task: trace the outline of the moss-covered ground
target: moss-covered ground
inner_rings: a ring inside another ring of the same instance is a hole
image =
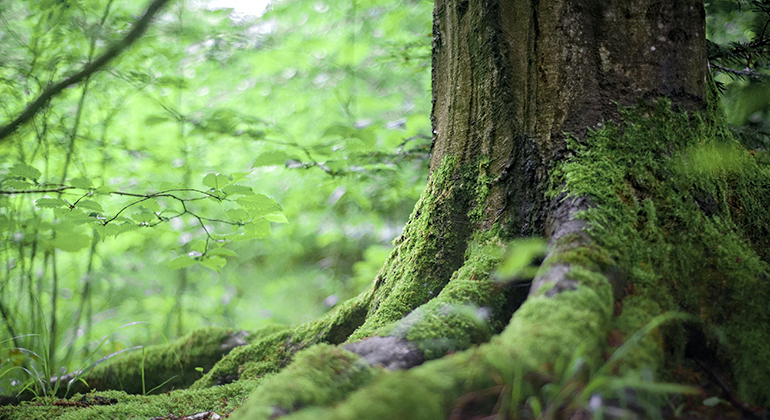
[[[156,395],[145,396],[125,393],[124,391],[100,391],[84,394],[77,394],[68,399],[44,397],[15,406],[0,407],[0,417],[4,420],[46,420],[50,419],[77,420],[149,419],[157,417],[173,419],[204,412],[215,412],[221,415],[228,414],[245,402],[253,389],[259,385],[260,380],[242,380],[228,385],[196,390],[178,390]]]

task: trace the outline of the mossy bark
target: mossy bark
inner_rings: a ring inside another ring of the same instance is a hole
[[[319,321],[274,333],[228,353],[190,392],[203,392],[213,385],[249,383],[259,387],[231,418],[427,419],[470,418],[498,412],[511,417],[534,417],[537,406],[548,416],[568,416],[587,408],[589,398],[600,395],[600,411],[635,384],[654,389],[647,375],[672,380],[671,370],[709,361],[727,374],[741,399],[761,405],[770,405],[770,329],[769,235],[770,169],[761,166],[729,135],[707,74],[702,1],[604,0],[561,1],[557,0],[436,0],[433,35],[434,146],[429,184],[372,288]],[[548,252],[528,291],[521,292],[522,277],[507,283],[492,276],[496,266],[518,248],[505,244],[523,236],[547,236]]]

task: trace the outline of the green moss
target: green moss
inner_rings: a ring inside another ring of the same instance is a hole
[[[242,381],[224,386],[197,390],[180,390],[152,396],[131,395],[121,391],[101,391],[82,395],[78,394],[67,400],[61,400],[53,398],[42,398],[16,406],[0,406],[0,418],[7,420],[46,420],[54,418],[64,420],[109,420],[135,418],[146,419],[167,416],[171,414],[181,417],[211,410],[223,416],[242,404],[252,390],[259,384],[260,380],[255,381]]]
[[[770,219],[766,206],[770,201],[770,181],[767,170],[759,167],[753,157],[739,146],[723,126],[717,108],[704,115],[673,112],[665,99],[652,105],[623,110],[623,125],[608,125],[588,134],[582,142],[570,141],[575,156],[554,170],[552,197],[562,193],[590,197],[597,206],[579,214],[590,226],[589,233],[597,247],[609,251],[611,259],[626,272],[628,281],[633,285],[634,297],[627,317],[636,318],[634,307],[645,308],[653,301],[664,311],[683,311],[699,317],[710,331],[724,331],[725,361],[733,366],[733,374],[742,398],[762,404],[770,403],[770,396],[762,390],[770,389],[770,370],[755,368],[770,364],[770,330],[766,328],[770,315],[770,284],[767,280],[768,266],[767,231]],[[639,322],[618,320],[629,329]],[[709,339],[716,343],[720,338],[714,334]]]
[[[453,272],[462,265],[468,238],[473,229],[467,215],[473,204],[478,167],[473,165],[459,165],[456,158],[447,157],[431,177],[403,233],[396,241],[396,247],[375,280],[372,307],[365,323],[349,339],[358,340],[374,335],[377,329],[399,320],[413,310],[437,296],[449,281]]]
[[[208,327],[193,332],[168,345],[158,345],[115,356],[87,371],[81,376],[82,380],[75,380],[68,392],[65,386],[60,387],[60,396],[67,392],[71,395],[77,392],[87,392],[93,389],[100,390],[118,389],[133,394],[138,394],[155,389],[154,392],[159,393],[172,389],[187,387],[202,375],[195,369],[202,368],[207,371],[228,352],[232,349],[236,342],[242,343],[260,337],[260,332],[255,332],[249,335],[222,328]]]
[[[661,314],[661,308],[657,303],[640,296],[632,296],[625,299],[622,304],[622,313],[613,319],[612,345],[616,348],[638,331],[645,327],[655,316]],[[659,330],[643,336],[637,341],[631,344],[631,348],[625,350],[625,354],[616,365],[619,374],[623,374],[633,371],[641,371],[646,368],[663,366],[664,360],[663,335]]]
[[[342,402],[311,407],[292,414],[286,419],[385,419],[402,418],[431,420],[448,417],[460,398],[471,393],[477,401],[488,396],[493,407],[502,396],[492,391],[502,383],[510,383],[515,375],[527,376],[520,395],[525,398],[533,394],[547,379],[538,382],[538,378],[547,378],[554,373],[554,361],[572,359],[577,348],[602,348],[604,333],[609,327],[612,308],[612,293],[608,282],[600,274],[577,269],[570,276],[579,283],[576,290],[563,292],[551,298],[537,297],[528,300],[514,316],[507,328],[490,342],[469,350],[428,362],[406,371],[382,372],[367,385],[352,393]],[[261,418],[256,415],[268,416],[269,412],[257,396],[257,390],[250,401],[264,408],[258,413],[250,410],[246,416],[237,411],[234,418]],[[588,363],[595,367],[601,363],[600,351]],[[490,390],[488,394],[477,390]]]
[[[477,164],[478,168],[476,172],[478,175],[474,195],[476,203],[475,205],[468,214],[470,218],[477,221],[481,221],[483,219],[486,208],[486,202],[491,192],[491,186],[493,178],[488,175],[488,172],[491,160],[487,157],[482,157]]]
[[[235,413],[233,417],[246,419],[267,418],[272,414],[273,407],[277,407],[283,412],[295,411],[309,406],[326,406],[341,400],[354,390],[370,382],[380,369],[370,367],[367,362],[355,354],[334,346],[319,344],[298,354],[295,361],[280,374],[267,381],[251,395],[250,401]]]
[[[575,291],[565,291],[550,297],[545,296],[545,290],[541,289],[527,300],[515,314],[510,324],[499,338],[504,341],[500,348],[503,353],[509,348],[516,349],[518,362],[531,367],[535,367],[552,364],[556,361],[570,359],[578,348],[597,349],[604,348],[603,338],[609,330],[613,304],[612,291],[608,281],[602,274],[589,271],[579,266],[573,266],[568,274],[568,278],[579,281]],[[492,348],[489,354],[500,364],[504,356]],[[595,365],[599,360],[595,359],[590,362]]]
[[[541,266],[540,272],[545,272],[552,266],[558,264],[568,264],[577,265],[593,271],[603,272],[610,267],[614,266],[615,262],[612,258],[610,253],[605,249],[585,242],[578,233],[570,233],[561,237],[552,245],[552,249],[558,249],[558,252],[551,252]]]
[[[502,313],[505,302],[502,285],[491,279],[491,273],[499,265],[504,249],[502,243],[493,236],[480,233],[479,237],[490,236],[490,239],[475,239],[469,244],[465,262],[461,268],[454,273],[449,283],[436,298],[421,306],[397,322],[377,330],[378,335],[405,338],[416,344],[424,353],[426,360],[441,357],[448,352],[466,349],[473,345],[488,341],[492,334],[501,331],[508,319],[497,315]]]

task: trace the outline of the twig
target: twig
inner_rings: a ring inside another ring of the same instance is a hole
[[[736,70],[728,67],[722,66],[712,62],[709,65],[723,72],[732,74],[739,77],[746,77],[750,79],[757,80],[762,80],[767,79],[770,75],[754,71],[748,68],[741,70]]]
[[[0,190],[0,195],[10,195],[25,194],[44,193],[48,193],[61,192],[69,189],[73,189],[76,187],[66,186],[60,186],[62,187],[50,188],[46,189],[26,190]]]

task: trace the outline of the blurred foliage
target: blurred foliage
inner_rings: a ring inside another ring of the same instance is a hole
[[[709,54],[710,67],[723,94],[723,101],[729,122],[735,134],[748,149],[752,150],[759,162],[770,165],[770,82],[770,0],[711,0],[706,2],[707,18],[707,35],[709,42]]]
[[[53,98],[34,118],[0,146],[0,226],[2,273],[0,277],[0,395],[28,377],[48,378],[60,372],[83,368],[100,357],[139,345],[157,343],[207,324],[249,329],[272,323],[295,323],[314,318],[367,287],[392,247],[390,241],[400,232],[425,182],[430,141],[430,36],[432,3],[426,0],[294,0],[274,3],[264,15],[246,14],[242,10],[218,9],[202,0],[182,0],[163,10],[147,33],[106,68]],[[10,121],[48,86],[75,72],[125,35],[147,4],[116,0],[0,1],[0,125]]]

